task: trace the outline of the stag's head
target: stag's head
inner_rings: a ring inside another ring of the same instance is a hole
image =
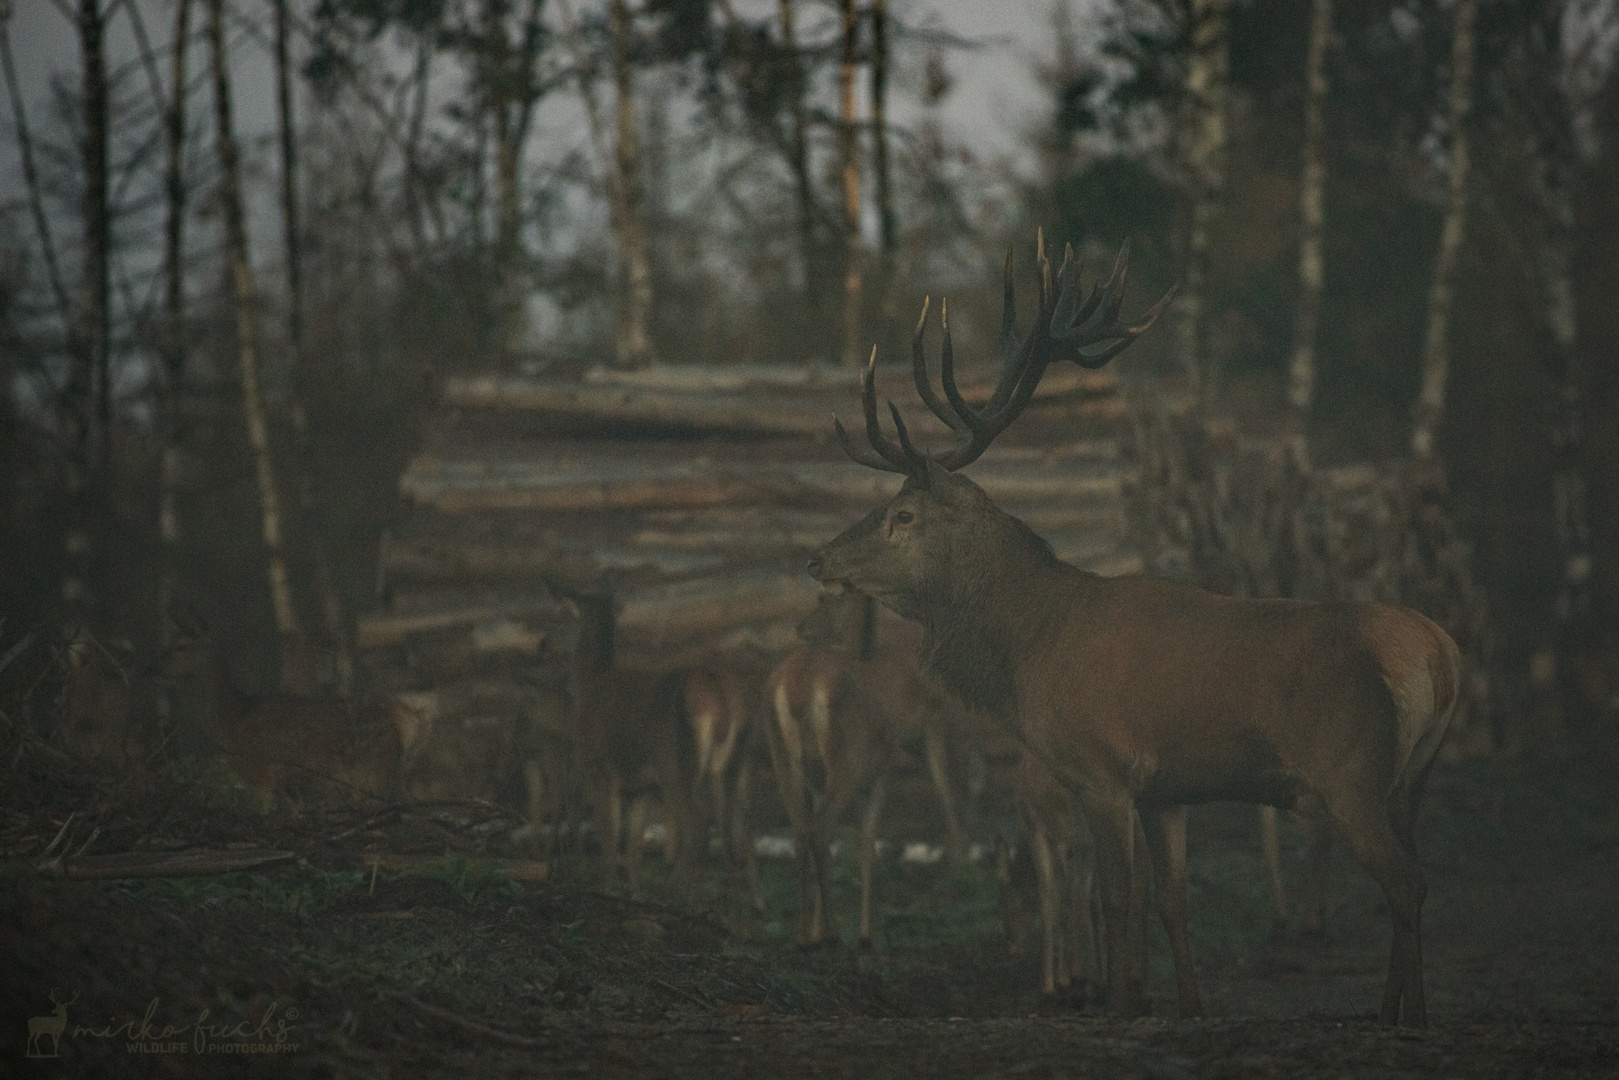
[[[1041,243],[1037,253],[1041,300],[1034,324],[1022,336],[1015,334],[1015,296],[1010,252],[1006,262],[1002,328],[1003,366],[990,400],[977,408],[966,401],[956,385],[947,307],[941,305],[942,341],[940,367],[943,401],[933,390],[922,343],[929,305],[925,301],[912,341],[912,372],[917,392],[930,411],[956,435],[955,444],[939,452],[924,452],[913,444],[898,408],[888,402],[898,441],[889,438],[879,423],[874,386],[875,349],[861,382],[867,445],[858,445],[835,419],[837,436],[851,459],[873,468],[905,475],[905,483],[893,498],[822,547],[809,562],[809,573],[833,591],[851,588],[870,595],[907,618],[922,620],[927,603],[950,596],[947,584],[964,573],[982,571],[984,545],[999,533],[1010,533],[1044,548],[1022,523],[998,510],[980,487],[955,471],[977,459],[1028,404],[1048,365],[1063,358],[1090,369],[1100,368],[1125,349],[1158,318],[1173,297],[1173,288],[1133,326],[1118,322],[1128,271],[1128,243],[1121,249],[1109,277],[1081,301],[1078,267],[1069,248],[1055,277]]]

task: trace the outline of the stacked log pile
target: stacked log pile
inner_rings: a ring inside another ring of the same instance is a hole
[[[794,625],[815,604],[816,586],[803,569],[810,552],[895,492],[901,479],[849,462],[833,436],[834,413],[853,431],[861,425],[858,374],[849,370],[769,367],[699,368],[657,367],[631,372],[592,371],[580,379],[488,376],[448,379],[425,446],[400,480],[408,516],[384,542],[379,565],[379,609],[358,620],[357,643],[375,684],[384,690],[435,690],[458,701],[519,700],[561,686],[575,638],[578,599],[611,594],[616,613],[618,663],[657,670],[772,655],[795,645]],[[1017,426],[967,471],[994,498],[1049,539],[1062,557],[1103,573],[1127,572],[1140,566],[1125,538],[1122,461],[1115,427],[1124,409],[1111,373],[1051,372]],[[878,369],[879,391],[900,406],[913,432],[942,434],[936,421],[922,415],[908,368]],[[967,400],[986,400],[992,386],[963,372]]]
[[[1127,488],[1127,511],[1137,547],[1152,570],[1235,596],[1283,596],[1319,600],[1372,600],[1412,607],[1447,629],[1463,652],[1466,676],[1462,706],[1453,723],[1451,745],[1461,751],[1486,751],[1493,743],[1488,694],[1492,638],[1485,597],[1471,575],[1471,547],[1460,537],[1445,504],[1442,476],[1435,465],[1401,460],[1302,470],[1281,439],[1245,438],[1228,425],[1202,421],[1191,414],[1141,411],[1131,414],[1131,453],[1137,464]]]

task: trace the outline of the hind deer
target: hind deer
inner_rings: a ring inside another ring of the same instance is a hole
[[[277,800],[299,792],[337,801],[386,799],[396,793],[405,748],[421,729],[422,719],[415,711],[396,699],[354,702],[345,699],[274,692],[255,696],[239,692],[230,681],[216,642],[200,631],[179,630],[158,661],[159,678],[174,688],[172,707],[175,720],[196,725],[214,740],[226,763],[251,792],[261,811],[268,812]]]
[[[729,866],[744,876],[756,911],[763,912],[764,906],[753,839],[751,801],[754,754],[754,722],[747,682],[739,671],[701,668],[685,673],[683,689],[685,715],[693,730],[696,757],[693,781],[693,798],[700,801],[706,787]]]
[[[912,341],[913,379],[924,404],[957,436],[953,445],[935,454],[918,450],[892,404],[897,443],[879,424],[870,364],[861,387],[867,444],[857,445],[837,422],[842,447],[856,462],[906,477],[898,494],[818,550],[808,572],[828,587],[857,589],[922,626],[926,668],[968,705],[1010,729],[1080,802],[1095,840],[1106,924],[1109,1008],[1135,1015],[1146,1005],[1123,965],[1132,888],[1132,815],[1139,812],[1156,879],[1156,900],[1175,960],[1178,1006],[1183,1017],[1202,1013],[1186,932],[1185,806],[1218,799],[1261,803],[1328,816],[1388,900],[1394,931],[1380,1014],[1384,1022],[1425,1025],[1420,918],[1426,889],[1413,838],[1417,803],[1457,699],[1459,654],[1441,627],[1415,611],[1378,604],[1228,598],[1174,581],[1139,575],[1105,578],[1065,563],[1023,522],[999,509],[977,485],[956,471],[976,460],[1027,405],[1048,365],[1063,358],[1096,369],[1128,347],[1165,310],[1167,295],[1133,327],[1119,323],[1129,248],[1082,303],[1071,251],[1054,278],[1041,246],[1039,306],[1033,326],[1019,338],[1009,254],[1003,308],[1004,363],[992,396],[982,408],[968,405],[955,385],[947,318],[940,362],[945,401],[934,394],[923,349],[927,304]]]
[[[630,894],[638,894],[644,827],[654,794],[662,805],[665,830],[664,846],[677,888],[687,890],[692,882],[692,858],[696,830],[692,792],[695,763],[694,735],[682,709],[682,675],[624,668],[615,664],[613,599],[609,596],[583,598],[581,632],[573,679],[576,726],[574,743],[599,839],[604,884],[613,882],[622,863]]]

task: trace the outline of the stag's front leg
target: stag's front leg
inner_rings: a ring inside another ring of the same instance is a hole
[[[1158,909],[1171,945],[1176,976],[1178,1008],[1181,1019],[1202,1016],[1202,1008],[1186,929],[1187,909],[1187,884],[1185,811],[1182,806],[1142,809],[1141,817],[1146,840],[1153,862]]]
[[[1129,1017],[1145,1015],[1147,1011],[1142,977],[1134,960],[1140,934],[1131,934],[1134,910],[1145,898],[1132,896],[1135,883],[1132,861],[1135,820],[1133,803],[1126,793],[1121,792],[1103,797],[1092,795],[1086,798],[1084,807],[1091,826],[1096,849],[1105,925],[1108,1010]]]

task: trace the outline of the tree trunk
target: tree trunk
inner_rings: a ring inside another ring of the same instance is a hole
[[[629,52],[630,21],[626,0],[610,0],[609,10],[613,44],[613,67],[616,97],[616,123],[615,156],[622,217],[619,230],[621,274],[617,352],[619,363],[637,367],[651,358],[648,324],[652,303],[652,281],[647,237],[643,217],[638,129]]]
[[[859,33],[859,25],[854,0],[840,0],[842,51],[839,73],[840,107],[840,141],[844,219],[844,286],[841,357],[845,366],[857,366],[865,360],[862,343],[863,254],[860,237],[860,170],[855,87]]]
[[[179,594],[181,524],[178,515],[178,497],[184,429],[183,394],[186,360],[184,313],[184,231],[186,200],[183,167],[185,137],[186,63],[189,40],[190,0],[179,0],[176,8],[171,57],[171,90],[165,117],[166,141],[165,195],[166,207],[164,262],[165,285],[164,374],[162,409],[162,449],[159,480],[159,532],[162,551],[158,606],[159,640],[168,643],[170,620],[166,617]]]
[[[1207,370],[1208,359],[1204,354],[1204,322],[1212,229],[1220,204],[1225,180],[1226,106],[1229,61],[1228,32],[1229,0],[1192,0],[1189,15],[1189,49],[1180,132],[1179,156],[1189,202],[1184,283],[1179,296],[1179,346],[1192,393],[1203,404],[1213,391],[1213,373]]]
[[[1313,0],[1306,73],[1305,135],[1300,196],[1299,299],[1289,377],[1290,434],[1296,461],[1304,468],[1308,465],[1308,424],[1312,406],[1315,371],[1315,349],[1321,296],[1324,288],[1323,242],[1323,205],[1326,165],[1324,106],[1328,88],[1326,58],[1332,35],[1332,0]]]
[[[520,173],[521,167],[521,150],[508,100],[503,92],[512,64],[505,26],[501,18],[505,5],[497,2],[485,2],[486,40],[493,55],[488,62],[494,74],[485,88],[487,110],[493,122],[496,190],[496,232],[495,247],[499,345],[502,351],[511,352],[523,338],[521,309],[522,299],[518,282],[521,221]]]
[[[873,168],[875,176],[875,195],[879,220],[880,250],[885,261],[893,254],[897,225],[892,196],[886,120],[886,97],[888,66],[887,29],[887,0],[873,0],[870,14],[872,31],[870,93],[870,110],[873,145]]]
[[[1548,368],[1554,390],[1551,440],[1553,451],[1552,493],[1560,558],[1560,577],[1554,610],[1557,632],[1559,682],[1565,717],[1587,732],[1602,703],[1589,701],[1578,685],[1582,668],[1592,663],[1591,652],[1599,648],[1603,627],[1598,625],[1591,587],[1592,555],[1585,456],[1585,389],[1578,357],[1578,327],[1571,259],[1574,243],[1574,220],[1570,170],[1563,162],[1543,161],[1538,187],[1546,224],[1540,259],[1543,299],[1550,336]]]
[[[807,307],[813,313],[823,310],[821,287],[824,270],[817,234],[816,198],[809,165],[807,112],[805,103],[806,79],[796,40],[794,0],[779,0],[782,43],[790,68],[791,88],[787,153],[789,170],[792,174],[798,206],[798,228]]]
[[[1421,460],[1435,457],[1435,437],[1443,412],[1448,374],[1448,334],[1457,261],[1465,237],[1470,151],[1467,128],[1472,102],[1474,35],[1477,0],[1458,0],[1454,9],[1450,96],[1451,164],[1446,212],[1430,292],[1421,389],[1417,403],[1412,443],[1413,453]]]
[[[28,191],[30,213],[37,233],[47,277],[70,353],[77,357],[78,349],[77,339],[78,327],[72,303],[60,271],[50,220],[44,208],[41,184],[33,151],[33,146],[24,103],[18,83],[8,29],[8,20],[0,18],[0,60],[11,104],[19,157]]]
[[[72,358],[65,400],[68,458],[65,483],[68,517],[64,538],[65,555],[62,594],[67,620],[77,623],[89,616],[95,600],[91,582],[95,561],[92,537],[98,531],[93,520],[97,501],[97,478],[106,478],[110,429],[110,391],[108,373],[110,325],[110,234],[108,196],[108,93],[104,39],[104,21],[99,0],[80,0],[77,21],[82,63],[83,129],[81,148],[85,185],[81,206],[84,249],[77,331],[69,336],[79,344]]]
[[[281,177],[280,189],[287,296],[286,337],[294,379],[289,408],[295,443],[295,484],[327,637],[335,653],[338,695],[347,697],[352,689],[353,661],[348,641],[346,610],[334,580],[328,539],[329,526],[314,489],[313,477],[315,462],[308,417],[308,401],[315,384],[304,342],[301,227],[299,217],[298,176],[291,70],[288,0],[272,0],[275,18],[275,56]],[[289,676],[283,671],[283,684]]]
[[[85,259],[81,311],[84,321],[83,335],[88,351],[88,385],[93,388],[94,417],[87,416],[86,446],[89,469],[105,473],[110,443],[110,226],[108,196],[108,124],[109,96],[104,45],[105,26],[99,0],[80,0],[79,27],[83,65],[85,194],[84,199]]]
[[[283,643],[300,633],[288,577],[283,538],[283,519],[261,393],[254,312],[255,294],[240,181],[237,146],[234,138],[223,24],[223,0],[207,0],[208,31],[215,99],[216,135],[221,168],[221,190],[227,259],[231,281],[244,413],[250,449],[255,461],[267,575],[276,627]]]

